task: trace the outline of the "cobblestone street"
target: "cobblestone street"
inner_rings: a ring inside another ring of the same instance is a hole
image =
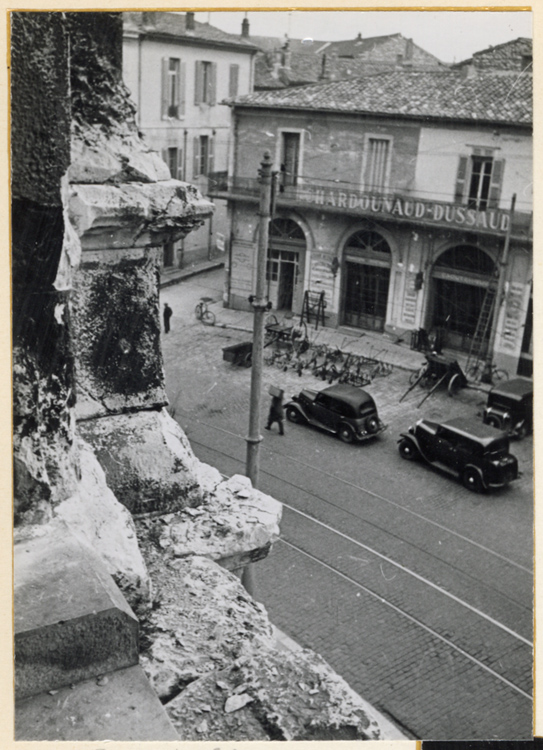
[[[374,442],[352,446],[311,428],[287,423],[284,439],[274,430],[265,434],[261,450],[260,487],[285,503],[281,538],[268,558],[255,566],[258,597],[268,608],[272,621],[303,646],[317,650],[362,695],[412,737],[428,739],[523,738],[531,735],[531,700],[532,494],[531,438],[511,443],[524,476],[508,488],[484,494],[471,493],[455,480],[421,464],[402,461],[395,446],[399,433],[421,417],[438,420],[460,415],[475,417],[485,402],[485,392],[464,388],[454,398],[437,391],[418,409],[424,391],[417,386],[400,404],[398,399],[408,386],[409,371],[395,367],[389,376],[376,378],[369,388],[389,429]],[[172,330],[163,340],[170,409],[185,430],[197,455],[226,474],[243,473],[251,371],[222,361],[222,347],[251,338],[245,330],[204,326],[194,319],[193,307],[202,295],[216,300],[211,306],[221,323],[222,271],[214,271],[162,290],[161,297],[173,306]],[[304,387],[320,389],[327,385],[304,370],[300,378],[295,371],[265,366],[261,417],[264,421],[269,402],[268,385],[278,385],[289,398]],[[404,347],[396,347],[412,368],[424,358]],[[248,314],[238,313],[238,328],[247,328]],[[341,344],[346,338],[339,333],[326,332]],[[234,311],[224,311],[233,326]]]

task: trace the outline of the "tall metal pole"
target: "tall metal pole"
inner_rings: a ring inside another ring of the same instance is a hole
[[[513,218],[516,201],[516,194],[512,194],[511,203],[509,213],[509,222],[503,247],[501,259],[499,261],[498,283],[497,287],[489,338],[484,370],[482,380],[484,382],[492,383],[492,369],[494,349],[497,333],[500,312],[503,301],[505,285],[506,270],[513,222]]]
[[[272,163],[270,153],[266,150],[259,172],[260,191],[259,236],[256,263],[256,284],[255,293],[250,299],[254,313],[249,424],[246,459],[246,476],[249,477],[254,487],[258,487],[259,469],[259,451],[262,438],[260,431],[260,411],[263,364],[264,332],[264,317],[268,307],[266,292],[266,267],[271,211],[271,192],[272,178],[271,171]],[[242,582],[251,595],[255,596],[255,586],[252,565],[248,564],[243,571]]]

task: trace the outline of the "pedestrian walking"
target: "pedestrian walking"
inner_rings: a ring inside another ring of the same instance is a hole
[[[164,330],[167,334],[170,330],[170,319],[173,313],[171,307],[165,302],[163,314]]]
[[[273,423],[277,422],[279,429],[279,434],[284,436],[284,420],[283,397],[273,395],[269,411],[267,424],[265,429],[270,430]]]

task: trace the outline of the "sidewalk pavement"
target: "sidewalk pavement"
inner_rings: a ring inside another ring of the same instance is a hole
[[[410,330],[400,336],[387,333],[378,333],[343,327],[335,328],[320,327],[316,330],[313,323],[306,327],[311,344],[325,344],[332,348],[338,348],[347,353],[365,356],[408,371],[418,371],[424,362],[424,353],[410,349]],[[208,304],[215,315],[217,327],[245,332],[252,335],[253,329],[253,313],[249,311],[240,311],[223,307],[222,299]],[[187,268],[162,270],[160,284],[161,288],[176,284],[195,275],[204,273],[224,266],[224,261],[217,259],[191,265]],[[467,356],[451,351],[446,353],[457,359],[461,367],[465,369]],[[298,322],[298,315],[286,321],[290,324]],[[283,313],[275,313],[280,323]]]

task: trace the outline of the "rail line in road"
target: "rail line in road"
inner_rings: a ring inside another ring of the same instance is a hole
[[[481,665],[490,674],[499,678],[503,684],[511,687],[524,697],[530,698],[528,690],[531,686],[532,642],[514,629],[391,557],[291,505],[282,501],[286,510],[345,543],[345,548],[334,552],[340,558],[339,552],[343,552],[342,571],[334,563],[336,558],[330,553],[331,559],[326,561],[327,549],[338,545],[329,541],[331,537],[315,542],[315,530],[308,534],[295,529],[291,519],[288,525],[288,537],[282,540],[293,548],[347,580],[351,580],[363,590],[369,592],[380,601],[404,616],[413,623],[422,623],[421,616],[428,621],[423,627],[461,654],[469,655],[470,648],[480,657],[470,656],[472,663]],[[411,579],[410,594],[406,594],[406,584],[391,591],[392,583],[380,592],[380,578],[373,578],[368,586],[350,576],[347,558],[356,559],[356,550],[362,550],[383,564],[390,565]],[[243,462],[230,452],[210,446],[191,436],[191,442],[224,457],[235,464]],[[288,486],[301,490],[307,494],[307,490],[261,468],[262,473]],[[435,615],[436,609],[445,614],[443,624]],[[455,633],[456,644],[447,635],[451,628]],[[510,675],[500,674],[498,667]],[[352,547],[353,555],[349,554],[348,546]],[[342,512],[350,513],[338,505]],[[496,594],[503,597],[502,593],[496,590]],[[463,616],[459,611],[459,606],[464,612]],[[483,580],[483,586],[490,587]],[[236,435],[225,430],[229,435]]]
[[[414,517],[469,544],[485,553],[489,554],[518,569],[532,576],[533,573],[531,569],[468,537],[402,505],[367,488],[349,481],[336,474],[324,470],[291,455],[287,456],[276,454],[292,462],[323,475],[394,507],[398,510]],[[205,422],[196,418],[197,423],[210,429],[215,430],[237,438],[245,444],[245,438],[237,433]],[[327,498],[320,498],[321,501],[355,515],[333,502]],[[240,460],[222,451],[216,451],[230,458],[244,464]],[[208,448],[210,447],[191,438],[191,441]],[[271,473],[261,470],[265,473]]]
[[[522,696],[531,701],[532,696],[515,684],[489,667],[483,662],[477,659],[463,649],[459,647],[451,640],[443,636],[434,629],[429,627],[419,619],[411,615],[407,612],[343,573],[339,570],[307,552],[301,548],[284,539],[278,540],[295,550],[299,553],[306,556],[318,564],[326,568],[379,601],[389,607],[402,616],[457,652],[477,666],[487,672]],[[524,642],[526,640],[517,635],[520,640]]]

